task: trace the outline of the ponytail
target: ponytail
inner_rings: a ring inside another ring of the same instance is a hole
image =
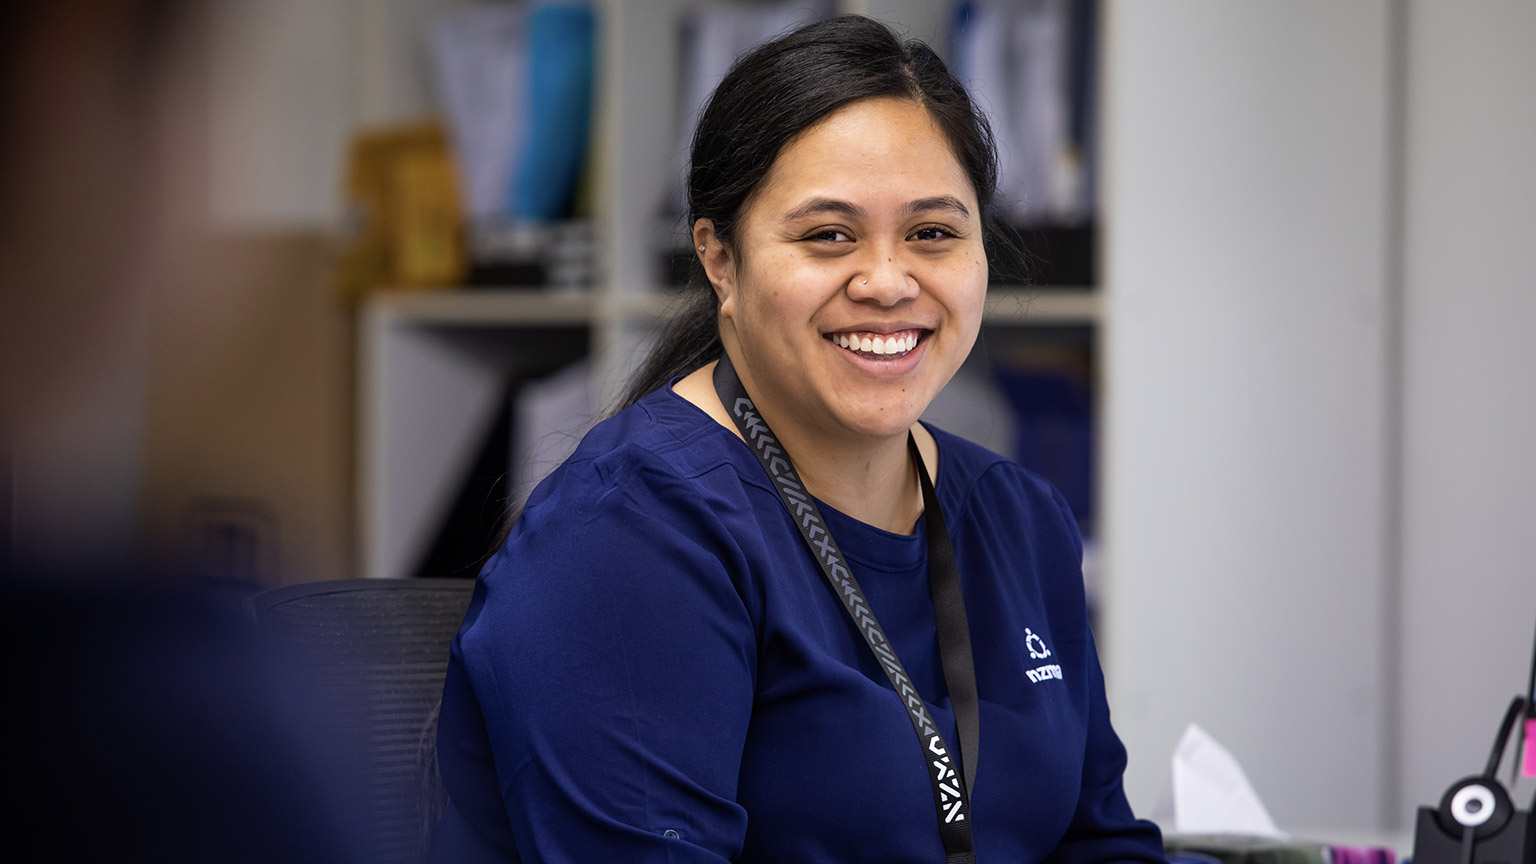
[[[617,413],[633,405],[650,393],[665,386],[673,379],[689,373],[718,358],[723,350],[719,332],[717,298],[699,263],[695,259],[693,276],[686,291],[692,295],[686,299],[679,314],[667,323],[656,343],[640,367],[627,383],[623,396],[613,413]]]

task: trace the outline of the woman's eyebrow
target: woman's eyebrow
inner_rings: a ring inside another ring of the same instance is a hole
[[[903,209],[904,215],[909,217],[921,213],[936,211],[952,211],[963,217],[969,218],[970,214],[968,209],[963,202],[954,196],[944,195],[918,199],[908,203]]]
[[[861,219],[866,215],[863,208],[846,201],[818,197],[809,199],[785,214],[781,219],[786,222],[793,222],[814,215],[836,215],[851,219]]]
[[[863,208],[850,202],[834,199],[816,197],[807,200],[783,215],[782,222],[794,222],[814,215],[833,215],[856,220],[865,218],[866,212]],[[950,211],[968,219],[970,211],[960,199],[949,195],[941,195],[916,199],[905,204],[902,208],[903,218],[909,218],[918,214],[939,211]]]

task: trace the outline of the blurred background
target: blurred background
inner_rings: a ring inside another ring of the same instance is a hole
[[[997,253],[981,345],[929,418],[1042,471],[1067,494],[1089,543],[1085,565],[1117,727],[1132,753],[1126,788],[1139,812],[1150,808],[1181,730],[1197,721],[1236,753],[1282,829],[1375,837],[1407,830],[1414,810],[1481,766],[1505,701],[1524,687],[1536,614],[1536,256],[1536,5],[1522,0],[1254,0],[899,2],[300,0],[196,3],[70,0],[6,11],[0,239],[4,262],[3,538],[9,569],[50,579],[146,571],[243,592],[320,579],[472,576],[506,513],[604,410],[674,302],[688,253],[680,189],[693,114],[737,53],[797,23],[840,11],[872,14],[935,46],[974,90],[999,130],[1011,251]]]

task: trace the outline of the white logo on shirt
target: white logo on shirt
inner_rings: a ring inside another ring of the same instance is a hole
[[[1062,668],[1057,664],[1040,665],[1034,669],[1026,670],[1026,675],[1032,683],[1039,683],[1050,680],[1063,680]],[[1025,643],[1031,659],[1042,660],[1051,657],[1052,653],[1041,637],[1034,633],[1032,629],[1026,628],[1026,639]]]
[[[1026,627],[1026,646],[1032,659],[1045,659],[1051,657],[1051,652],[1040,637],[1030,629]]]
[[[1063,680],[1062,670],[1060,666],[1056,664],[1042,666],[1031,670],[1026,670],[1026,674],[1032,682],[1037,683],[1053,679],[1059,680]]]

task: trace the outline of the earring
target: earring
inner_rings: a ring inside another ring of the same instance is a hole
[[[861,281],[861,285],[867,285],[868,283],[868,279],[866,278]]]
[[[697,247],[698,251],[702,253],[703,252],[705,251],[705,246],[701,245]]]

